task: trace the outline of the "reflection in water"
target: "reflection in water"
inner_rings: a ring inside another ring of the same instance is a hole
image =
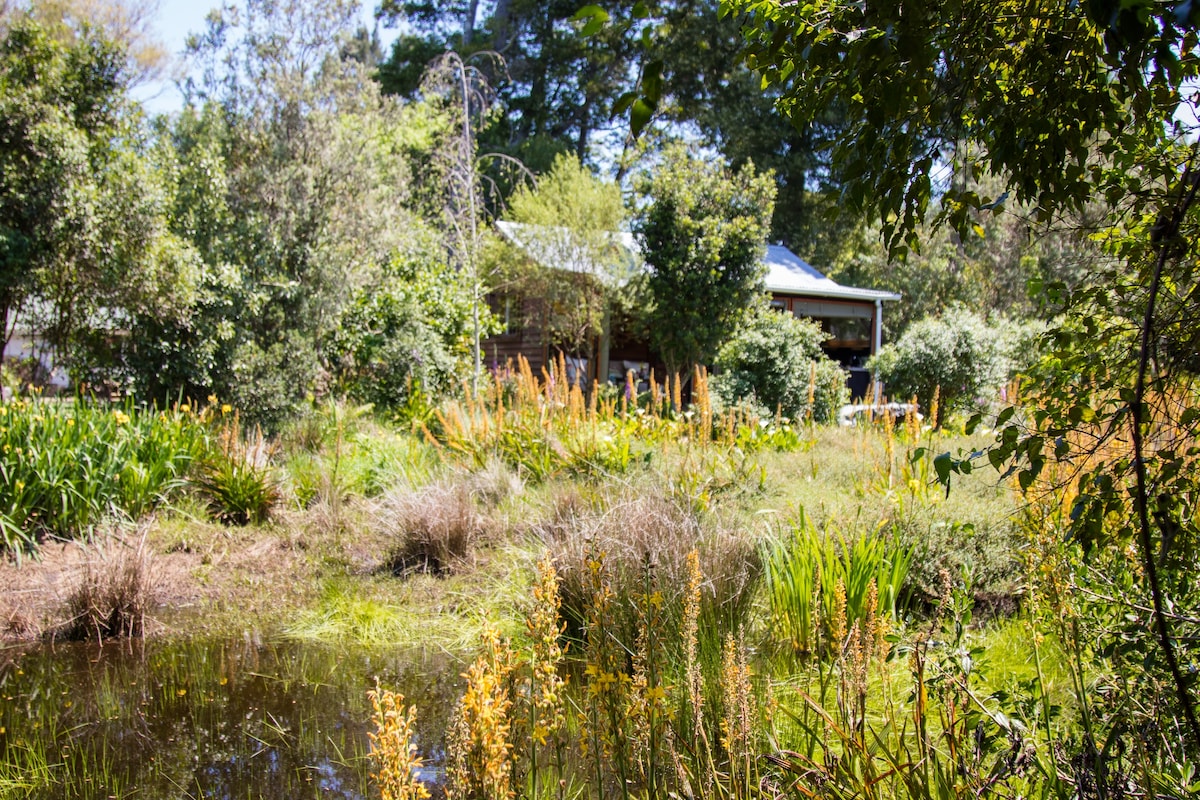
[[[62,645],[0,651],[0,793],[39,798],[99,798],[137,796],[151,798],[358,798],[369,796],[368,730],[371,710],[365,694],[377,677],[383,686],[402,692],[418,709],[418,745],[433,766],[425,777],[436,779],[446,717],[461,689],[457,681],[463,666],[443,656],[372,648],[221,640]]]

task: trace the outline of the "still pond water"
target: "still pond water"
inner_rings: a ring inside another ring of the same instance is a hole
[[[376,682],[402,693],[418,706],[418,744],[431,767],[425,778],[436,782],[446,715],[461,691],[462,664],[440,654],[289,642],[273,643],[247,639],[152,641],[117,644],[60,644],[0,650],[0,797],[61,798],[288,798],[361,798],[371,796],[369,751],[370,707],[365,694]]]

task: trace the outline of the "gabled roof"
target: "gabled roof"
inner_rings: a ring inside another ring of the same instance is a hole
[[[837,283],[781,245],[768,245],[761,262],[766,269],[763,286],[768,292],[834,299],[866,301],[898,301],[902,295],[890,292],[844,286]],[[564,228],[545,228],[534,232],[534,226],[500,220],[496,225],[501,234],[538,263],[571,271],[591,274],[593,269],[582,249],[570,243],[570,232]],[[613,244],[628,252],[629,259],[623,259],[631,270],[641,263],[640,249],[634,236],[627,232],[611,233]]]
[[[837,283],[782,245],[768,245],[762,261],[767,270],[764,280],[765,288],[772,293],[792,294],[837,299],[873,301],[899,301],[902,295],[891,292],[845,286]]]

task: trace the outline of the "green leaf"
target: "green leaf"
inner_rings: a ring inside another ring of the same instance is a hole
[[[656,108],[662,94],[663,78],[662,79],[663,64],[659,59],[647,63],[643,69],[642,80],[642,95],[645,100],[652,104],[652,109]]]
[[[571,19],[577,23],[583,23],[580,32],[582,36],[587,37],[594,36],[610,21],[611,17],[602,7],[593,4],[585,6],[575,13]]]
[[[636,91],[628,91],[621,95],[614,103],[612,109],[612,116],[616,117],[621,115],[628,111],[633,104],[638,99],[638,95]]]
[[[637,138],[652,118],[655,108],[651,105],[643,98],[639,97],[633,104],[630,110],[630,126],[632,135]]]
[[[950,485],[950,478],[953,471],[955,471],[955,464],[949,453],[944,453],[935,457],[934,462],[934,467],[939,482],[946,487],[948,492]]]

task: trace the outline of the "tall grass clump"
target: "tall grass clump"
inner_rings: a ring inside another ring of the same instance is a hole
[[[696,550],[686,557],[686,587],[671,586],[651,561],[642,561],[636,593],[624,599],[617,596],[605,552],[592,548],[583,566],[590,589],[580,638],[570,640],[570,651],[564,650],[559,612],[560,571],[548,551],[539,561],[526,620],[529,644],[521,647],[493,632],[486,634],[479,654],[465,674],[466,687],[447,735],[447,797],[458,798],[532,797],[583,798],[750,798],[759,785],[758,761],[766,740],[760,693],[740,631],[721,629],[712,634],[719,641],[711,671],[700,663],[701,598],[706,580]],[[637,634],[627,643],[619,639],[620,602],[631,602]],[[681,587],[686,593],[682,618],[668,619],[669,596]],[[567,696],[567,674],[578,688]]]
[[[678,625],[683,609],[682,589],[688,581],[688,553],[696,550],[705,579],[702,604],[706,633],[719,625],[735,630],[747,622],[760,569],[759,553],[747,536],[703,521],[694,509],[653,486],[643,490],[626,489],[590,504],[573,499],[533,526],[553,555],[559,572],[563,616],[571,636],[580,636],[598,590],[587,564],[602,552],[610,591],[615,592],[615,610],[609,633],[631,649],[636,639],[638,626],[634,599],[644,593],[644,567],[653,563],[658,582],[664,589],[662,615],[671,625]],[[720,639],[705,643],[719,651]]]
[[[211,451],[201,463],[191,483],[206,503],[210,516],[224,524],[240,526],[265,523],[282,496],[271,463],[271,448],[259,427],[244,436],[238,414],[234,413],[222,421],[218,436],[218,447]]]
[[[164,411],[140,408],[130,401],[118,406],[81,399],[65,401],[21,398],[0,404],[0,542],[8,551],[31,550],[42,534],[73,538],[84,534],[110,516],[137,519],[179,492],[192,463],[206,451],[207,429],[186,403]]]
[[[146,618],[158,588],[158,579],[144,531],[133,544],[113,535],[95,544],[85,545],[87,553],[79,581],[66,598],[69,617],[61,634],[70,639],[103,639],[141,636],[145,630]]]
[[[461,482],[439,482],[417,490],[400,487],[385,495],[378,504],[375,516],[376,524],[395,542],[387,556],[387,567],[396,574],[414,571],[443,574],[459,569],[469,564],[477,544],[488,536],[491,526],[489,518],[477,509],[468,486]]]

